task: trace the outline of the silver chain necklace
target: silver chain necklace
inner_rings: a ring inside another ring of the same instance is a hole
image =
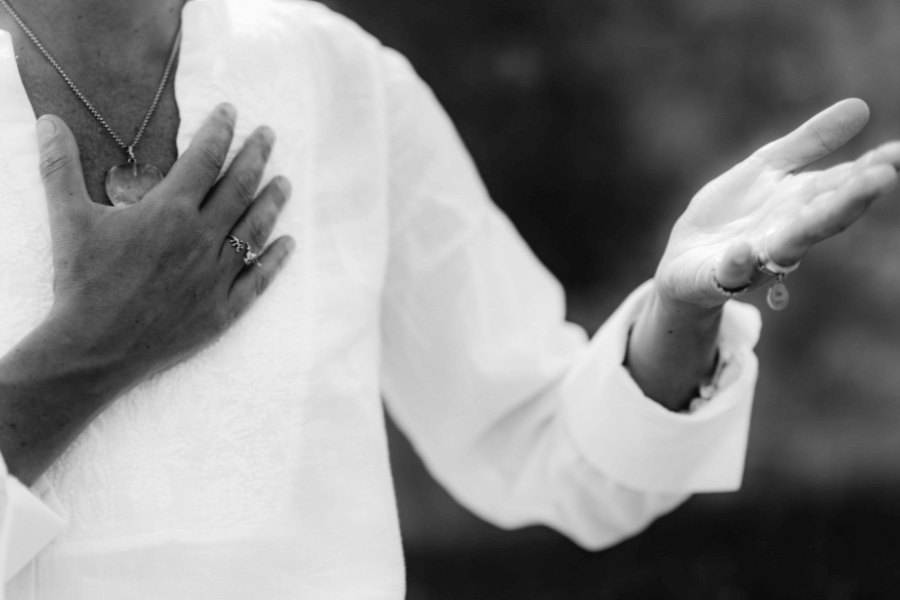
[[[180,45],[181,28],[177,33],[160,82],[152,102],[132,143],[127,145],[84,95],[6,0],[0,0],[0,3],[63,79],[72,91],[127,155],[127,162],[113,167],[106,173],[106,192],[114,206],[126,206],[136,203],[160,181],[163,177],[159,169],[150,163],[138,163],[135,156],[134,149],[141,139],[158,105],[169,78],[172,67]]]

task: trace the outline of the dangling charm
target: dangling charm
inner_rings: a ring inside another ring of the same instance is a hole
[[[789,292],[783,281],[786,276],[800,267],[800,261],[785,266],[774,262],[769,255],[767,243],[764,243],[762,252],[758,255],[758,263],[760,271],[764,274],[775,278],[775,283],[768,291],[767,298],[767,302],[770,308],[775,311],[780,311],[785,309],[788,305],[790,298]]]
[[[776,283],[769,290],[767,296],[767,302],[771,310],[780,311],[786,308],[789,302],[790,296],[789,291],[782,281],[786,275],[783,274],[776,274]]]

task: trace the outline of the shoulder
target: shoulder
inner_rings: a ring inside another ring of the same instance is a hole
[[[317,83],[341,89],[360,86],[383,90],[407,83],[420,84],[417,74],[406,58],[400,53],[383,45],[378,39],[352,20],[319,2],[309,0],[218,0],[227,3],[230,28],[237,38],[231,46],[231,52],[241,53],[242,41],[258,55],[260,51],[273,58],[272,67],[314,71]]]
[[[232,29],[237,33],[243,32],[258,43],[265,40],[286,50],[291,49],[301,50],[301,46],[312,46],[312,50],[329,55],[338,55],[357,60],[376,57],[384,50],[380,42],[356,23],[319,2],[308,0],[226,0]]]
[[[264,0],[269,6],[272,13],[281,17],[295,19],[300,23],[337,37],[374,39],[354,21],[329,7],[321,2],[313,0]]]

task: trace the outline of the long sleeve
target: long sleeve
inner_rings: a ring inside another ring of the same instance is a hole
[[[692,492],[733,490],[740,487],[757,365],[752,349],[759,334],[759,315],[753,308],[733,302],[726,305],[719,346],[730,358],[718,393],[709,404],[692,414],[673,414],[644,396],[623,366],[629,328],[647,295],[647,285],[634,292],[591,340],[581,328],[564,320],[565,307],[562,287],[536,259],[504,215],[491,202],[471,160],[444,111],[403,57],[387,49],[383,56],[390,151],[391,244],[382,311],[382,384],[388,409],[437,479],[462,503],[483,518],[505,528],[541,523],[559,530],[587,548],[603,548],[643,529],[656,517],[674,508]]]
[[[43,548],[65,528],[66,522],[34,493],[8,473],[4,462],[0,457],[0,480],[3,484],[0,488],[0,566],[3,582],[8,581],[32,559]],[[4,597],[1,585],[0,587],[0,600]]]

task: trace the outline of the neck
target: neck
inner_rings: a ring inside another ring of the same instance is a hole
[[[180,22],[181,10],[186,0],[7,0],[25,23],[51,52],[64,53],[77,59],[96,61],[98,56],[107,56],[116,61],[147,61],[168,53]],[[0,28],[8,29],[16,37],[22,33],[3,9],[0,13]]]

